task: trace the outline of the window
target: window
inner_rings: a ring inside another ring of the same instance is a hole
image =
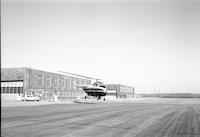
[[[61,88],[65,87],[64,86],[64,78],[60,78],[60,82],[59,80],[60,84],[59,82]]]
[[[17,87],[14,87],[14,93],[17,93]]]
[[[77,81],[73,80],[72,83],[72,88],[75,89],[76,89]]]
[[[1,87],[1,93],[5,93],[5,87]]]
[[[65,80],[65,82],[66,84],[65,83],[66,89],[71,89],[71,82],[68,78],[68,80]]]
[[[17,89],[17,93],[23,93],[23,87],[18,87]]]
[[[17,93],[20,93],[20,87],[17,88]]]
[[[10,93],[10,88],[8,87],[4,87],[5,89],[5,93]]]
[[[10,87],[10,93],[14,93],[14,87]]]

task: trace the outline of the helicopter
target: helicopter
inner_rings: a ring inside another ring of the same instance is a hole
[[[63,73],[68,74],[76,76],[83,77],[89,79],[94,80],[96,81],[91,84],[82,84],[76,85],[78,84],[74,83],[77,88],[80,88],[88,95],[86,96],[85,97],[86,100],[88,96],[92,96],[96,98],[98,99],[96,100],[100,100],[103,96],[104,97],[103,99],[105,102],[105,97],[107,93],[107,90],[104,84],[102,83],[104,82],[99,81],[102,79],[97,79],[85,76],[72,73],[61,71],[59,72]]]

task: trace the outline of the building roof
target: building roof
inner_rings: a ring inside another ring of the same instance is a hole
[[[31,68],[23,67],[17,67],[15,68],[1,68],[1,81],[15,81],[24,80],[24,77],[27,69],[39,71],[43,72],[47,72],[53,74],[59,75],[66,76],[70,78],[78,78],[86,80],[89,80],[85,78],[81,78],[77,76],[71,76],[66,74],[62,74],[58,72],[56,73],[57,72],[52,72],[40,70]]]

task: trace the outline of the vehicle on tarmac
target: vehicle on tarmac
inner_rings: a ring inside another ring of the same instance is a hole
[[[82,77],[93,80],[94,80],[96,81],[92,84],[85,84],[77,85],[74,83],[76,87],[80,88],[88,95],[84,97],[86,98],[84,99],[87,99],[87,96],[92,96],[96,98],[98,99],[96,100],[100,100],[102,97],[105,102],[105,97],[107,93],[107,89],[106,89],[104,84],[98,80],[100,80],[101,79],[97,79],[89,77],[88,77],[81,75],[79,75],[71,73],[60,71],[60,72],[72,75],[74,75]]]
[[[26,97],[22,97],[22,101],[40,101],[40,97],[29,95],[24,96]]]

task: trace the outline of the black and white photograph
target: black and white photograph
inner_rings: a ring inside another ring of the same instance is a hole
[[[1,0],[1,137],[200,137],[200,0],[195,0]]]

